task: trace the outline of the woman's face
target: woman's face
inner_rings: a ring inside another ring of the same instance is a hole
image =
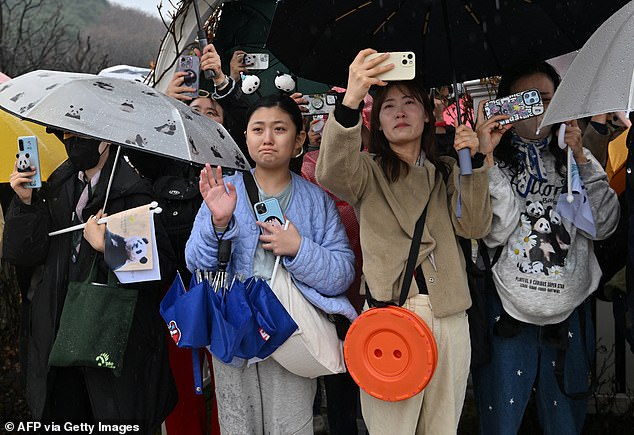
[[[253,112],[247,124],[246,139],[249,153],[258,166],[271,169],[283,167],[288,167],[290,160],[300,152],[306,135],[305,131],[298,132],[289,114],[278,107],[266,108],[262,107]]]
[[[224,112],[221,106],[215,101],[208,97],[200,97],[195,99],[194,99],[190,105],[191,108],[201,114],[208,117],[221,124],[223,124],[224,120]]]
[[[520,78],[510,87],[511,94],[523,91],[529,89],[536,89],[540,92],[544,107],[545,112],[554,94],[554,84],[550,78],[544,73],[537,73]],[[550,135],[551,131],[550,127],[541,129],[539,134],[536,133],[539,126],[543,118],[543,115],[538,116],[514,123],[513,128],[516,134],[525,139],[533,140],[542,139]]]
[[[424,109],[423,104],[419,101],[405,89],[398,86],[393,86],[387,92],[386,97],[380,107],[379,118],[380,129],[383,133],[391,146],[403,144],[415,141],[420,142],[424,129],[424,123],[428,122],[429,118]]]

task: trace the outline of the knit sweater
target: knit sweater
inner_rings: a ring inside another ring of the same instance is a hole
[[[487,168],[475,169],[473,175],[460,177],[462,199],[461,218],[456,217],[459,171],[453,159],[445,158],[451,169],[447,184],[431,162],[425,160],[421,166],[410,166],[408,175],[402,175],[397,182],[390,182],[371,154],[359,152],[361,141],[361,116],[355,127],[345,128],[331,115],[324,128],[316,174],[318,183],[354,207],[359,218],[361,247],[363,255],[363,273],[374,298],[383,301],[398,301],[415,224],[427,204],[427,216],[416,264],[422,267],[435,317],[449,316],[467,309],[471,304],[463,255],[457,241],[457,235],[467,238],[480,238],[488,233],[491,221],[491,212],[488,188]],[[418,287],[413,279],[407,297],[418,294]]]

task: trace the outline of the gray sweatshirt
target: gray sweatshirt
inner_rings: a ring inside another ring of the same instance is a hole
[[[584,150],[589,163],[578,165],[580,175],[585,185],[596,227],[595,237],[579,229],[556,212],[557,202],[561,193],[566,190],[566,179],[556,172],[554,156],[546,150],[540,153],[547,180],[539,181],[525,171],[513,176],[511,170],[497,165],[489,170],[489,186],[493,216],[490,234],[484,240],[488,248],[503,247],[500,258],[493,268],[493,278],[504,308],[508,314],[521,321],[538,325],[554,324],[565,320],[580,303],[597,288],[601,274],[593,249],[593,240],[603,240],[615,231],[620,213],[617,195],[609,186],[605,171],[588,150]],[[520,192],[528,192],[525,197]]]

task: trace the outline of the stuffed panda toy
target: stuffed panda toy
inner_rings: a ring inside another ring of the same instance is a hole
[[[260,84],[260,80],[258,76],[254,75],[243,75],[242,80],[241,89],[244,94],[249,95],[255,93],[259,88]]]
[[[30,172],[31,170],[30,154],[27,152],[23,152],[23,151],[16,154],[17,162],[17,168],[18,172]]]
[[[147,238],[137,237],[137,236],[125,238],[122,236],[106,230],[104,256],[106,263],[110,266],[112,270],[117,270],[127,264],[137,262],[143,264],[148,263],[147,253],[147,249],[149,242]]]
[[[274,81],[275,87],[282,91],[290,93],[294,90],[296,85],[296,81],[294,77],[288,74],[278,72],[276,77]]]

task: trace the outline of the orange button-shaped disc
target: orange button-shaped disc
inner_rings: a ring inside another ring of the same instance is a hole
[[[436,345],[432,332],[423,320],[413,312],[400,307],[390,306],[384,308],[372,308],[360,315],[352,324],[346,336],[344,344],[344,355],[348,370],[359,387],[372,396],[385,401],[398,401],[407,399],[419,393],[429,382],[435,370],[438,358]]]

